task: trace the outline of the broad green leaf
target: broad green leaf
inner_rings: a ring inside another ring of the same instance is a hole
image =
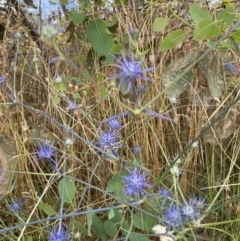
[[[203,19],[202,21],[197,24],[195,29],[194,31],[193,38],[198,41],[200,41],[207,38],[213,38],[219,36],[221,34],[220,30],[215,23],[208,19]]]
[[[236,30],[235,32],[233,32],[232,36],[236,43],[239,44],[240,44],[240,29]]]
[[[164,29],[167,25],[169,21],[169,19],[167,18],[158,17],[160,18],[156,18],[154,21],[153,26],[153,30],[157,32],[164,30]]]
[[[113,210],[114,212],[114,217],[112,218],[111,219],[112,222],[116,224],[117,224],[117,228],[120,229],[121,229],[121,230],[124,235],[128,235],[127,234],[130,228],[128,223],[121,213],[117,210]]]
[[[61,92],[65,92],[67,90],[66,83],[65,84],[62,80],[61,82],[57,82],[53,83],[53,85],[56,89],[57,90]]]
[[[106,241],[107,239],[107,234],[104,228],[104,226],[100,219],[94,214],[93,215],[92,220],[93,224],[92,222],[92,228],[98,237],[100,237],[102,241]]]
[[[39,203],[38,207],[45,213],[49,216],[57,215],[56,214],[56,213],[51,205],[50,205],[46,203],[41,203],[43,202]]]
[[[217,19],[217,25],[222,31],[227,29],[233,22],[235,18],[235,14],[233,14],[234,12],[232,8],[227,8],[223,10],[218,14]]]
[[[74,221],[74,227],[79,230],[82,234],[87,235],[88,235],[88,231],[81,223]]]
[[[117,55],[121,54],[121,53],[124,49],[123,45],[121,44],[114,44],[114,45],[111,49],[111,51],[112,53]]]
[[[147,238],[147,237],[140,233],[135,232],[131,232],[129,236],[129,240],[132,241],[149,241],[151,240]]]
[[[112,209],[111,209],[108,214],[108,218],[111,219],[115,216],[114,210]]]
[[[111,21],[106,21],[106,25],[109,27],[112,27],[113,26],[118,22],[118,18],[115,16],[114,15],[111,19]]]
[[[153,226],[157,224],[157,220],[152,217],[146,214],[134,214],[133,217],[133,223],[135,227],[143,231],[149,232],[153,227]]]
[[[115,223],[114,223],[110,221],[106,220],[103,225],[104,225],[104,228],[108,236],[112,237],[112,238],[116,236],[118,231]]]
[[[92,218],[93,220],[93,214],[94,213],[91,212],[87,213],[86,217],[87,216],[88,233],[88,236],[92,236],[91,233],[91,229],[93,221]],[[92,208],[90,207],[88,207],[87,210],[92,210]]]
[[[25,238],[22,239],[28,241],[33,241],[33,237],[32,236],[28,236]]]
[[[122,170],[120,171],[112,177],[110,181],[108,183],[106,190],[106,192],[114,192],[116,190],[115,187],[116,183],[121,183],[123,178],[123,177],[128,175],[128,172],[126,170]]]
[[[85,14],[83,13],[70,12],[69,15],[70,18],[74,24],[74,25],[78,25],[78,24],[83,22],[85,17]]]
[[[64,197],[64,202],[68,203],[72,203],[73,198],[75,197],[76,189],[75,185],[73,181],[67,178],[65,178],[65,180],[63,179],[59,182],[58,187],[58,192],[61,199],[62,197],[63,191],[64,189],[64,194],[63,199]]]
[[[86,35],[88,40],[96,53],[100,56],[105,56],[106,58],[107,63],[109,64],[113,63],[114,57],[110,54],[111,48],[112,48],[114,44],[113,37],[108,31],[106,23],[101,19],[97,19],[89,23],[86,29]]]
[[[190,14],[194,22],[197,24],[203,20],[204,19],[212,20],[212,16],[210,12],[205,8],[198,6],[200,5],[190,4],[189,10],[190,12]]]
[[[173,31],[168,34],[167,35],[163,40],[163,41],[160,45],[158,50],[161,51],[163,51],[171,49],[175,47],[181,42],[182,42],[185,37],[187,33],[186,31],[182,30],[175,30],[177,31]]]

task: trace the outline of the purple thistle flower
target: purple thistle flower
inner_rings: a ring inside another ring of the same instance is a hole
[[[193,205],[189,204],[185,203],[187,204],[184,204],[181,208],[182,213],[186,218],[187,219],[191,219],[198,218],[200,217],[200,213],[199,212]]]
[[[119,122],[117,118],[113,118],[115,119],[111,119],[108,121],[108,125],[111,129],[112,130],[116,129],[116,130],[121,128],[121,124]]]
[[[168,189],[164,188],[161,188],[159,192],[160,196],[164,198],[171,198],[171,194]]]
[[[133,171],[127,170],[129,174],[129,176],[124,176],[123,179],[124,184],[125,192],[127,196],[136,196],[142,194],[144,194],[145,190],[145,188],[150,188],[153,186],[147,183],[148,180],[146,176],[149,174],[146,172],[145,172],[141,174],[141,170],[136,168]]]
[[[41,144],[43,145],[39,144],[39,148],[37,152],[38,156],[40,160],[43,159],[47,159],[50,163],[55,171],[58,172],[60,171],[58,170],[56,162],[53,158],[53,156],[55,152],[53,148],[53,143],[50,145],[46,143]]]
[[[118,143],[118,135],[113,131],[109,131],[105,132],[101,131],[101,135],[98,142],[99,144],[102,148],[111,146],[117,143]]]
[[[70,110],[74,110],[78,109],[78,107],[76,103],[77,102],[69,101],[67,109],[68,108]]]
[[[123,53],[122,56],[123,60],[117,59],[118,64],[114,65],[120,70],[120,73],[112,77],[116,78],[120,78],[119,88],[120,87],[126,86],[126,89],[124,90],[124,94],[131,92],[135,85],[135,80],[138,79],[150,81],[152,80],[148,78],[142,76],[143,73],[148,72],[154,69],[155,68],[151,68],[141,69],[142,61],[140,62],[135,62],[134,59],[134,55],[133,52],[130,56],[130,58],[127,58]]]
[[[66,233],[64,229],[56,230],[58,229],[54,229],[50,232],[49,237],[49,241],[65,241],[66,239]]]
[[[24,202],[22,200],[19,200],[12,202],[10,205],[11,210],[14,212],[18,213],[21,209],[23,206]]]
[[[196,211],[200,212],[205,208],[206,204],[206,200],[203,198],[204,199],[200,198],[190,198],[189,203],[192,207],[193,206]]]
[[[185,221],[186,220],[186,216],[183,213],[181,209],[181,208],[176,205],[174,205],[167,208],[164,214],[166,221],[170,227],[177,228],[181,226]]]

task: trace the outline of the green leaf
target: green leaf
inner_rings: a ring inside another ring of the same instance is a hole
[[[146,214],[134,214],[133,217],[133,223],[135,227],[143,231],[149,232],[157,223],[156,219],[155,219],[152,217]]]
[[[160,18],[156,18],[154,21],[153,26],[153,30],[157,32],[164,30],[164,29],[167,25],[169,21],[169,19],[167,18],[158,17]]]
[[[106,190],[106,192],[113,192],[117,189],[115,187],[116,183],[121,183],[123,178],[123,177],[128,175],[128,172],[126,170],[122,170],[120,171],[111,178],[111,179],[108,183]]]
[[[115,25],[118,21],[118,18],[115,16],[113,16],[111,20],[112,21],[106,21],[106,25],[109,27],[111,27]]]
[[[73,198],[75,197],[76,189],[75,185],[73,181],[67,178],[65,178],[65,180],[63,179],[59,182],[58,187],[58,192],[61,199],[62,197],[63,191],[64,189],[64,202],[68,203],[72,203]]]
[[[177,46],[185,37],[187,33],[186,31],[182,30],[175,30],[177,31],[173,31],[168,34],[167,35],[163,40],[163,41],[160,45],[158,50],[161,51],[163,51],[171,49]]]
[[[74,25],[78,25],[78,24],[83,22],[85,17],[85,14],[83,13],[70,12],[69,15],[70,18],[74,24]]]
[[[115,223],[114,223],[110,221],[106,220],[103,225],[104,225],[104,228],[108,236],[112,237],[112,238],[116,236],[118,231]]]
[[[74,221],[74,227],[79,230],[82,234],[87,235],[88,235],[88,231],[81,223]]]
[[[98,237],[100,237],[102,241],[106,241],[107,239],[107,234],[104,228],[104,226],[100,219],[94,214],[92,218],[93,223],[92,224],[92,228]]]
[[[67,89],[66,85],[62,80],[61,82],[57,82],[53,83],[53,85],[56,89],[57,90],[61,92],[65,92]]]
[[[217,26],[223,31],[227,29],[233,22],[235,18],[235,14],[233,14],[234,12],[232,8],[227,8],[223,10],[218,14],[217,19]]]
[[[88,212],[86,216],[87,216],[88,231],[88,236],[92,236],[91,233],[91,229],[93,221],[92,222],[93,214],[94,213],[90,212],[89,213]],[[92,208],[90,207],[88,207],[87,210],[92,210]]]
[[[89,23],[86,29],[86,35],[88,40],[91,44],[95,52],[100,56],[105,56],[106,58],[107,63],[109,64],[113,63],[114,57],[110,54],[111,48],[112,48],[114,44],[113,37],[109,32],[106,23],[102,20],[100,18]]]
[[[132,241],[150,241],[150,239],[149,239],[142,234],[134,232],[131,232],[129,236],[129,240]]]
[[[108,218],[111,219],[115,216],[114,210],[112,209],[111,209],[108,214]]]
[[[202,21],[197,24],[195,29],[194,31],[193,38],[198,41],[200,41],[207,38],[213,38],[219,36],[221,34],[220,30],[215,23],[208,19],[203,19]]]
[[[52,206],[46,203],[44,203],[40,202],[38,205],[39,208],[45,213],[49,216],[57,215],[56,214],[56,213]]]
[[[121,53],[124,49],[123,45],[121,44],[113,44],[115,45],[111,48],[111,52],[114,54],[118,54],[117,55],[121,54]]]
[[[205,8],[198,6],[200,5],[190,4],[189,10],[190,12],[190,14],[194,22],[197,24],[203,20],[203,19],[207,19],[211,21],[212,20],[212,16],[210,12]]]
[[[118,229],[122,229],[121,230],[124,235],[128,235],[127,234],[130,228],[128,223],[121,213],[117,210],[113,210],[114,212],[114,216],[115,217],[111,218],[111,221],[116,224],[117,224]]]
[[[232,36],[236,43],[239,44],[240,44],[240,29],[236,30],[235,32],[233,32]]]

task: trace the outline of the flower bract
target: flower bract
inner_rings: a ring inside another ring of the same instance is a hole
[[[141,170],[136,168],[132,171],[128,170],[129,174],[128,176],[123,177],[124,186],[126,195],[129,196],[136,196],[142,194],[144,194],[145,190],[145,188],[151,188],[152,186],[147,182],[148,180],[147,175],[149,174],[146,172],[141,173]]]
[[[64,229],[56,230],[58,229],[53,229],[51,233],[50,231],[49,237],[49,241],[65,241],[66,239],[66,233]]]
[[[134,54],[132,53],[129,58],[126,55],[122,54],[122,60],[118,59],[117,60],[118,64],[114,65],[119,69],[120,73],[116,75],[113,77],[120,78],[119,88],[120,86],[121,90],[124,89],[124,93],[122,94],[126,94],[130,92],[131,92],[132,88],[134,88],[135,84],[135,80],[138,79],[144,80],[151,81],[151,79],[141,76],[144,74],[142,73],[148,72],[154,69],[155,68],[149,68],[143,69],[141,68],[142,64],[142,62],[135,62],[134,58]]]
[[[180,207],[176,205],[172,205],[174,206],[170,206],[166,209],[164,214],[166,221],[170,227],[174,227],[177,228],[182,226],[186,220],[186,216],[183,213]]]
[[[18,200],[13,202],[10,204],[10,207],[12,211],[17,213],[18,212],[20,211],[23,206],[24,202],[22,200]]]

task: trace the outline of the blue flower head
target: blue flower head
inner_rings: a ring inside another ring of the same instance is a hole
[[[168,189],[164,188],[161,188],[159,192],[160,196],[163,198],[171,198],[171,194]]]
[[[64,229],[57,230],[59,229],[54,229],[50,232],[49,237],[49,241],[65,241],[66,239],[66,233]]]
[[[108,122],[108,126],[110,127],[111,130],[117,129],[116,130],[121,128],[121,124],[119,122],[117,118],[112,118],[114,119],[110,119]]]
[[[41,144],[43,145],[39,144],[39,148],[37,152],[38,156],[40,160],[43,159],[47,159],[50,163],[55,171],[58,172],[60,171],[58,170],[56,162],[53,158],[53,156],[55,152],[53,148],[53,143],[50,145],[46,143]]]
[[[185,204],[181,207],[182,214],[186,217],[186,221],[188,219],[192,219],[199,218],[200,216],[200,212],[192,205],[187,203]]]
[[[170,206],[166,209],[164,214],[166,222],[168,223],[169,227],[174,228],[178,228],[182,226],[185,222],[186,221],[186,217],[183,213],[180,207],[176,205],[172,205],[174,206]]]
[[[193,206],[196,211],[199,212],[203,211],[206,205],[206,200],[203,198],[190,198],[189,203],[189,205]]]
[[[105,132],[101,131],[101,134],[98,142],[99,144],[102,148],[107,147],[113,146],[113,145],[118,143],[118,135],[113,131],[107,131]]]
[[[122,61],[119,59],[117,59],[118,64],[115,65],[119,70],[121,72],[113,77],[120,78],[120,80],[119,87],[122,89],[124,85],[124,93],[122,94],[126,94],[132,91],[132,90],[135,86],[135,80],[138,79],[151,81],[151,79],[147,78],[142,76],[143,73],[148,72],[154,69],[155,68],[151,68],[141,69],[142,62],[135,62],[134,58],[134,54],[132,53],[128,59],[123,53],[122,56]]]
[[[147,176],[148,174],[147,172],[141,173],[141,170],[136,168],[133,171],[127,170],[129,174],[128,176],[124,176],[123,179],[125,192],[127,196],[136,196],[141,195],[145,193],[145,188],[151,188],[152,186],[153,185],[148,184],[148,180]]]
[[[23,206],[24,202],[22,200],[19,200],[12,202],[10,205],[11,210],[14,212],[18,213],[21,209]]]

